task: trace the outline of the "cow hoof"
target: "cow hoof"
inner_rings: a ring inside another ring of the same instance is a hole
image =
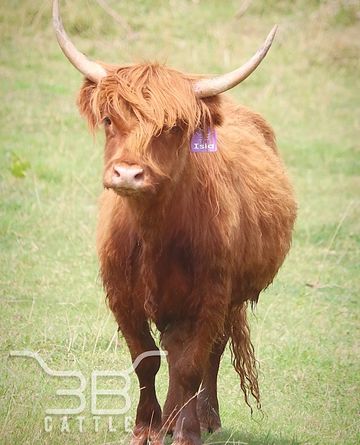
[[[162,430],[163,434],[166,435],[173,436],[176,424],[176,419],[169,421],[169,419],[163,421]]]
[[[202,445],[202,442],[200,437],[196,434],[189,433],[185,434],[183,433],[181,436],[177,436],[173,442],[172,445]]]
[[[176,424],[178,417],[180,411],[176,404],[171,404],[167,402],[166,403],[163,411],[162,422],[162,431],[167,435],[173,436],[173,434],[175,430]]]
[[[130,442],[130,445],[163,445],[164,443],[163,439],[161,439],[158,437],[150,437],[150,438],[147,436],[135,436],[137,437],[133,437]]]
[[[200,423],[201,431],[203,432],[207,432],[211,433],[220,432],[221,430],[221,423],[219,418],[217,417],[218,418],[210,419],[206,420],[205,422],[201,421]]]
[[[160,431],[148,428],[147,426],[143,428],[136,428],[132,434],[132,438],[129,445],[163,445],[163,435]]]
[[[207,408],[209,409],[203,410],[199,410],[198,414],[200,423],[201,431],[204,432],[208,432],[212,433],[217,432],[221,430],[221,422],[219,414],[218,414],[214,408],[210,407]]]

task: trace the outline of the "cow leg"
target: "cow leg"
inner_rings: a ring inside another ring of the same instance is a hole
[[[197,403],[197,411],[200,423],[201,430],[204,431],[213,432],[218,431],[221,427],[221,422],[219,412],[219,405],[217,395],[217,379],[220,362],[222,355],[228,340],[228,335],[223,335],[213,345],[209,358],[207,366],[205,370],[200,393],[198,394]]]
[[[201,437],[200,424],[197,412],[197,395],[205,370],[205,364],[208,362],[213,340],[212,335],[212,330],[203,328],[199,329],[192,324],[185,324],[174,326],[169,332],[165,332],[163,336],[163,344],[168,352],[168,358],[170,365],[170,393],[168,397],[169,408],[165,405],[167,417],[175,407],[177,413],[177,417],[173,433],[174,441],[174,445],[197,445],[201,444]],[[174,401],[170,404],[172,395],[177,398],[177,403]],[[199,323],[197,325],[205,326]]]
[[[166,399],[164,406],[163,413],[163,429],[166,434],[173,434],[177,419],[180,409],[180,404],[182,400],[182,391],[180,386],[177,381],[175,369],[174,364],[169,360],[169,356],[167,356],[169,376],[169,386]]]
[[[131,441],[131,445],[144,445],[151,440],[152,445],[162,444],[161,421],[161,409],[156,396],[155,385],[155,378],[160,366],[160,356],[151,356],[142,359],[136,367],[135,372],[138,378],[140,390],[140,396],[138,404],[135,425],[133,432],[133,437]],[[145,352],[152,351],[159,351],[150,333],[147,322],[144,320],[142,324],[134,326],[130,324],[129,319],[123,322],[120,321],[119,326],[124,336],[131,354],[133,363],[139,355]]]

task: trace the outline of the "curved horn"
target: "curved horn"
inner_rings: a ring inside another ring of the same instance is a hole
[[[217,95],[230,89],[237,85],[248,77],[259,65],[266,55],[271,46],[277,30],[277,25],[275,25],[268,35],[262,47],[257,51],[253,57],[240,67],[233,71],[213,78],[199,80],[195,82],[193,87],[197,97],[202,98]]]
[[[53,15],[52,13],[53,26],[59,45],[65,55],[75,68],[77,68],[85,77],[97,84],[101,79],[107,75],[106,70],[99,64],[88,59],[85,55],[78,51],[65,32],[60,15],[59,2],[58,0],[53,0]]]

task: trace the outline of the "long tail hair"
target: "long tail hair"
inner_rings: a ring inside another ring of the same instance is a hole
[[[253,344],[251,343],[249,326],[247,320],[247,303],[243,303],[242,305],[231,307],[229,315],[228,325],[230,340],[230,347],[233,365],[240,378],[240,385],[244,395],[246,404],[250,407],[251,411],[253,411],[249,401],[250,393],[256,401],[257,408],[261,410],[260,393],[258,383],[258,379],[257,362],[255,356]]]

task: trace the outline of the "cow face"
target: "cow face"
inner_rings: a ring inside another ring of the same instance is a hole
[[[115,69],[97,84],[86,80],[80,92],[79,101],[79,109],[88,119],[91,127],[103,125],[106,137],[104,157],[104,168],[103,181],[104,187],[114,190],[119,195],[130,197],[149,195],[155,195],[160,191],[177,183],[181,178],[190,155],[189,141],[196,128],[218,125],[220,121],[219,106],[219,98],[198,99],[194,94],[191,80],[187,78],[183,74],[160,65],[145,64]]]
[[[116,193],[126,196],[132,196],[140,194],[155,193],[167,184],[176,181],[181,174],[188,153],[184,146],[186,141],[186,130],[178,125],[169,128],[165,126],[160,131],[153,128],[153,124],[149,122],[139,122],[136,117],[129,116],[126,121],[117,116],[104,116],[103,122],[106,138],[104,157],[104,170],[103,181],[104,187],[113,189]]]

